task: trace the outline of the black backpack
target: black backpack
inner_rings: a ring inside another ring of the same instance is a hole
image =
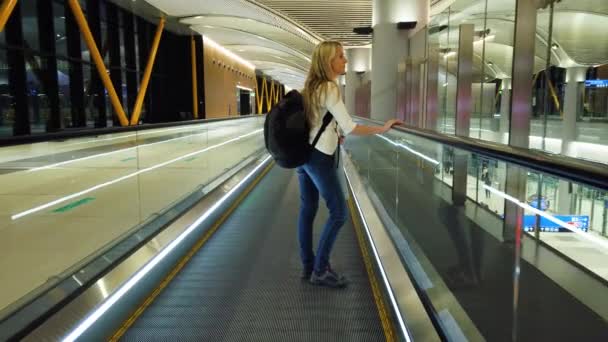
[[[312,144],[309,143],[309,133],[310,129],[305,117],[302,95],[296,90],[292,90],[285,95],[281,101],[271,108],[265,119],[264,130],[264,136],[266,148],[279,166],[286,168],[295,168],[304,164],[309,160],[314,147],[318,141],[322,133],[333,119],[333,117],[330,112],[326,113],[323,119],[323,123]]]

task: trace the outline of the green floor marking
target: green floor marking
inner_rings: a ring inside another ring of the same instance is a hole
[[[133,157],[129,157],[131,158],[127,158],[120,161],[125,162],[130,160],[134,160],[137,158]]]
[[[195,157],[190,157],[186,159],[184,159],[184,161],[189,162],[197,158]]]
[[[89,197],[87,197],[71,203],[67,205],[54,210],[52,211],[56,213],[61,213],[66,212],[75,208],[79,206],[95,200],[95,198]]]

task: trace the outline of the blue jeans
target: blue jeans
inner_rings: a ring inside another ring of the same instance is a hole
[[[347,219],[347,209],[345,199],[340,185],[336,168],[333,157],[325,154],[315,149],[307,163],[297,169],[300,188],[301,205],[298,223],[298,233],[301,259],[305,268],[313,267],[314,271],[318,273],[324,272],[328,265],[331,251],[339,231]],[[324,199],[329,210],[329,217],[323,229],[318,245],[316,257],[313,252],[313,223],[318,208],[319,192]]]

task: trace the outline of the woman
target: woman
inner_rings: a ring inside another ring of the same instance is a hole
[[[340,140],[338,126],[344,134],[371,135],[387,132],[393,125],[402,123],[397,120],[388,120],[383,127],[375,127],[356,124],[348,113],[342,101],[336,79],[345,72],[346,60],[343,47],[339,42],[325,41],[316,46],[312,56],[311,67],[302,93],[304,100],[305,113],[309,124],[311,143],[321,126],[323,117],[327,111],[331,112],[334,120],[321,135],[308,162],[297,169],[301,196],[301,205],[298,226],[300,253],[304,268],[302,278],[309,279],[312,284],[340,288],[347,285],[346,278],[338,274],[330,268],[329,261],[330,254],[338,232],[347,219],[347,209],[344,196],[339,181],[333,155],[339,153],[338,144]],[[319,192],[324,199],[329,210],[329,218],[325,225],[319,242],[316,257],[312,249],[312,227],[318,207]]]
[[[491,179],[487,166],[483,166],[482,172],[482,176],[481,178],[485,185],[490,186],[492,185]],[[485,195],[488,200],[491,196],[491,193],[489,189],[487,188],[485,188]]]

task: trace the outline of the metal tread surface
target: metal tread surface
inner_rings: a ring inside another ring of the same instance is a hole
[[[274,167],[211,238],[180,272],[121,338],[121,341],[152,341],[156,340],[203,341],[305,341],[318,340],[345,341],[384,341],[385,337],[352,223],[348,221],[339,234],[332,255],[332,266],[350,279],[351,283],[347,289],[338,290],[314,286],[300,280],[301,268],[297,238],[297,220],[299,204],[299,190],[295,172]],[[327,209],[321,203],[315,224],[315,243],[327,215]]]

